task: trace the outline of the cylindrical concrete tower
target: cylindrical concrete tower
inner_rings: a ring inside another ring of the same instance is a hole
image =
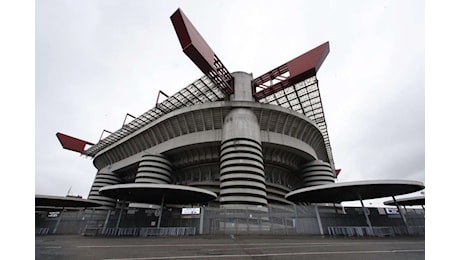
[[[167,158],[163,155],[159,154],[144,154],[139,164],[139,165],[135,181],[137,183],[144,183],[167,184],[171,184],[171,176],[172,168],[171,164]]]
[[[220,151],[220,202],[222,208],[229,208],[266,207],[267,201],[264,167],[260,130],[257,118],[253,111],[247,108],[233,108],[227,115],[224,120],[222,130],[222,139]],[[235,82],[235,93],[232,99],[237,100],[249,101],[252,99],[251,90],[251,75],[246,73],[238,72],[233,74]]]
[[[102,204],[104,208],[111,208],[115,207],[116,203],[116,199],[114,199],[104,196],[99,193],[99,189],[103,187],[117,184],[121,183],[121,179],[117,175],[106,168],[102,168],[97,173],[89,194],[88,199],[97,201]]]
[[[323,161],[319,160],[315,160],[306,163],[302,165],[302,175],[305,188],[306,187],[334,183],[334,176],[332,170],[329,164]]]

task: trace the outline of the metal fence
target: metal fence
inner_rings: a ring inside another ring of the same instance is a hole
[[[197,215],[183,215],[180,208],[167,208],[163,212],[161,227],[157,226],[158,217],[154,210],[148,209],[129,209],[70,211],[64,211],[51,217],[46,213],[36,214],[36,235],[67,234],[74,234],[108,236],[184,236],[200,234],[218,235],[223,234],[232,234],[236,235],[245,234],[298,235],[362,236],[372,236],[424,235],[425,220],[424,211],[414,209],[402,210],[406,221],[405,223],[399,213],[388,213],[378,208],[368,208],[364,211],[360,208],[335,208],[331,206],[289,206],[271,205],[265,208],[229,209],[202,207]],[[367,223],[364,214],[367,214],[372,224],[372,229]]]
[[[170,227],[152,228],[148,228],[144,227],[142,228],[112,228],[98,229],[95,235],[108,236],[140,236],[144,237],[151,236],[187,236],[196,234],[196,229],[193,227]]]
[[[374,226],[371,228],[367,226],[329,226],[328,229],[328,234],[332,236],[361,236],[359,237],[368,236],[377,236],[381,237],[386,236],[412,235],[425,235],[425,226],[411,226],[407,227],[401,226],[394,226],[380,227]]]

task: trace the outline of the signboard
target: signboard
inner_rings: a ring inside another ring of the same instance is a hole
[[[389,215],[396,215],[400,213],[398,211],[397,208],[385,208],[386,213]]]
[[[50,218],[55,218],[59,216],[60,214],[60,212],[58,211],[54,212],[49,212],[47,217]]]
[[[199,215],[200,213],[200,208],[182,208],[182,215]]]

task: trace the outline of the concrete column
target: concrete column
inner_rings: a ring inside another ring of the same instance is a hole
[[[102,230],[102,234],[106,234],[105,233],[109,219],[112,211],[110,210],[108,210],[106,218],[104,222],[104,225]]]
[[[99,189],[106,186],[113,185],[121,183],[121,178],[107,168],[100,169],[97,173],[89,194],[88,199],[97,201],[105,205],[100,209],[110,209],[115,208],[116,204],[116,199],[111,198],[104,196],[99,193]]]
[[[407,234],[409,230],[409,229],[407,221],[402,211],[401,210],[401,209],[398,202],[397,201],[393,195],[392,197],[393,201],[396,206],[401,217],[403,223],[406,229]]]
[[[252,95],[252,88],[251,84],[252,78],[252,74],[249,74],[245,72],[235,72],[231,74],[234,78],[234,93],[231,95],[230,100],[233,101],[254,101],[254,97]]]
[[[163,192],[161,203],[160,210],[160,214],[158,219],[157,228],[160,228],[161,227],[161,223],[163,212],[164,205],[165,199],[165,195]]]
[[[316,204],[315,207],[314,205],[316,215],[319,228],[321,236],[325,235],[324,234],[324,233],[321,220],[318,207]]]
[[[118,235],[118,231],[121,220],[122,215],[125,209],[125,206],[126,202],[124,199],[121,204],[119,216],[116,224],[116,231]]]
[[[220,151],[220,202],[222,208],[255,209],[266,210],[267,200],[264,167],[260,134],[260,127],[256,116],[251,109],[244,108],[235,108],[227,114],[224,120],[222,132],[222,141]],[[234,100],[247,100],[252,99],[252,94],[251,83],[252,75],[245,73],[244,72],[233,73],[235,83],[235,89]]]
[[[199,230],[199,234],[202,235],[203,233],[204,216],[204,207],[200,207],[200,219]]]
[[[56,223],[54,228],[52,232],[52,234],[55,234],[56,233],[62,218],[63,213],[64,215],[65,209],[66,208],[62,208],[62,211],[60,211],[59,216]]]
[[[367,223],[371,233],[371,235],[374,235],[374,233],[372,225],[370,220],[367,214],[367,212],[363,202],[363,200],[360,194],[358,192],[358,195],[362,208],[364,216],[365,216],[366,222]]]

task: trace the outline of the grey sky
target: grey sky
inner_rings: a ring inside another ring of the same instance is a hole
[[[90,1],[36,0],[36,27],[35,145],[35,194],[66,195],[68,191],[87,197],[96,172],[91,159],[61,148],[55,134],[61,132],[89,141],[97,142],[103,130],[115,131],[120,128],[127,113],[137,116],[152,108],[159,90],[173,94],[203,75],[182,51],[169,17],[177,8],[181,8],[230,71],[245,71],[257,76],[325,42],[330,41],[330,52],[318,74],[319,84],[336,167],[343,169],[337,181],[348,181],[390,179],[405,179],[425,182],[425,64],[424,1],[417,1],[163,1]]]

